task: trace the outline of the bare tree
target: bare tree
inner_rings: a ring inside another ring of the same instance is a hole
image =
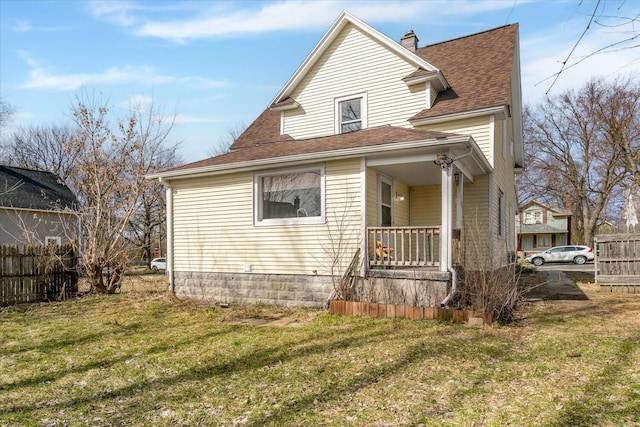
[[[166,205],[164,185],[156,180],[148,180],[145,191],[141,195],[138,202],[139,208],[131,218],[127,230],[126,237],[138,250],[138,255],[149,265],[153,257],[153,247],[157,244],[159,251],[163,250],[162,242],[166,242]],[[177,166],[183,162],[176,152],[178,145],[164,147],[162,155],[158,157],[158,163],[151,168],[153,172]]]
[[[209,150],[208,154],[213,157],[229,152],[229,148],[247,128],[247,125],[241,121],[230,127],[226,129],[226,133],[221,136],[213,148]]]
[[[640,186],[640,86],[630,77],[616,79],[609,85],[600,88],[597,97],[593,99],[596,118],[607,130],[612,143],[621,151],[623,166],[631,185]]]
[[[73,116],[77,129],[76,137],[71,141],[71,151],[81,148],[85,154],[78,159],[75,176],[77,180],[76,189],[82,217],[82,237],[83,243],[82,260],[93,289],[98,292],[112,293],[118,289],[121,276],[130,257],[131,246],[126,237],[127,230],[133,216],[140,207],[140,200],[151,184],[143,177],[161,163],[159,159],[168,154],[165,147],[174,124],[173,120],[165,121],[152,103],[144,108],[133,108],[127,116],[112,126],[109,120],[109,104],[94,96],[79,98],[73,107]],[[113,273],[105,284],[102,270],[111,265]]]
[[[617,100],[617,84],[594,79],[578,91],[570,91],[555,97],[551,97],[535,108],[526,108],[524,134],[528,157],[528,170],[518,183],[524,199],[534,197],[561,207],[569,199],[573,210],[574,240],[578,243],[590,244],[600,219],[628,173],[624,161],[624,152],[621,135],[632,138],[636,145],[637,121],[627,122],[628,105]],[[639,108],[636,95],[635,108]]]
[[[11,121],[13,116],[15,113],[15,108],[10,104],[3,98],[0,98],[0,131]]]
[[[79,157],[83,155],[83,146],[71,143],[75,135],[74,129],[68,125],[41,125],[43,126],[23,127],[19,128],[9,139],[7,146],[12,154],[10,163],[15,166],[48,171],[54,173],[65,183],[73,189],[73,180],[69,179],[74,173],[75,166]]]

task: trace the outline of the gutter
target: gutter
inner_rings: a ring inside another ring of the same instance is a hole
[[[456,292],[457,284],[457,274],[456,270],[451,267],[448,267],[448,271],[451,273],[452,283],[451,291],[449,293],[442,301],[439,305],[443,308],[446,307],[449,302],[455,293]]]
[[[173,191],[170,182],[163,177],[159,177],[159,182],[167,187],[166,194],[166,208],[167,240],[166,238],[167,246],[167,251],[166,255],[167,265],[167,272],[169,283],[168,291],[171,295],[175,295],[175,289],[173,265]]]

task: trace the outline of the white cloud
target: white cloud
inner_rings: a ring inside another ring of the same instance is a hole
[[[133,12],[144,9],[142,6],[131,1],[98,1],[94,0],[89,3],[89,7],[91,12],[95,17],[100,18],[117,25],[126,26],[130,26],[135,24],[138,21]]]
[[[217,8],[199,12],[197,17],[164,21],[147,21],[135,33],[142,36],[165,38],[182,42],[186,40],[224,36],[261,33],[274,31],[293,30],[323,29],[336,19],[341,10],[347,10],[369,23],[403,21],[416,17],[451,16],[459,17],[462,12],[469,17],[477,13],[509,8],[512,4],[502,1],[467,1],[461,0],[456,2],[418,1],[406,1],[401,4],[390,2],[368,1],[357,2],[345,1],[284,1],[267,3],[259,9],[252,8],[229,10],[221,10]]]
[[[178,84],[184,85],[194,88],[209,89],[227,86],[228,82],[208,79],[200,77],[179,77],[156,74],[151,66],[138,66],[128,65],[111,67],[102,72],[92,73],[52,74],[23,52],[22,54],[31,68],[28,80],[21,86],[25,88],[38,89],[76,90],[86,85],[93,86],[106,86],[122,84],[137,84],[149,86],[157,85]]]

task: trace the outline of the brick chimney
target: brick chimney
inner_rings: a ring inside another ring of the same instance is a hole
[[[406,34],[402,37],[400,42],[402,46],[406,48],[412,52],[416,51],[419,40],[414,31],[410,29],[411,30],[408,30]]]

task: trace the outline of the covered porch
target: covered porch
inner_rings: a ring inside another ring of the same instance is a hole
[[[471,136],[439,137],[436,144],[428,144],[384,155],[377,154],[366,159],[366,202],[363,241],[364,251],[361,268],[369,275],[389,275],[427,273],[450,273],[455,265],[463,265],[462,249],[464,196],[465,186],[472,188],[477,176],[489,173],[492,168]]]

